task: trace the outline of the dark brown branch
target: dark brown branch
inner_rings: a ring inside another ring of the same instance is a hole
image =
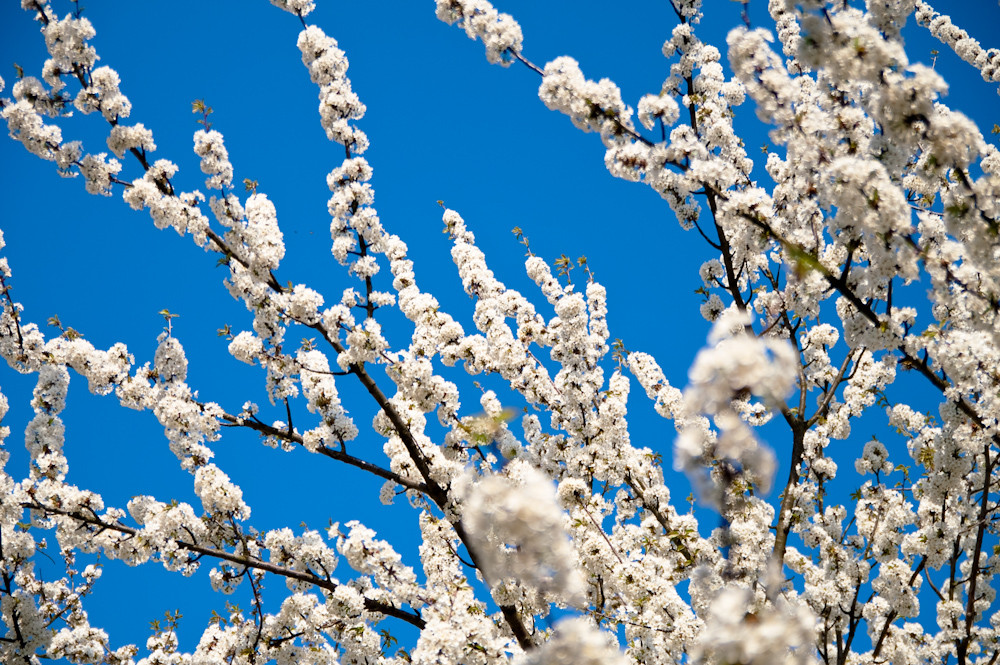
[[[982,493],[979,512],[975,545],[973,551],[970,573],[969,585],[966,591],[967,599],[965,623],[965,635],[959,643],[957,651],[957,660],[961,663],[965,663],[972,637],[972,630],[976,619],[977,584],[981,575],[980,562],[984,537],[987,526],[989,505],[988,499],[989,495],[988,489],[994,465],[990,453],[991,443],[986,443],[984,450],[983,475],[986,486]]]
[[[887,616],[872,653],[872,660],[877,661],[891,625],[898,616],[897,610],[892,610]],[[927,557],[923,556],[918,565],[913,571],[909,580],[908,585],[911,589],[915,581],[926,565]]]
[[[806,421],[806,427],[809,428],[825,415],[826,411],[838,388],[845,378],[847,369],[855,353],[858,349],[853,349],[846,355],[837,375],[825,394],[814,415]],[[864,348],[859,346],[861,353],[864,353]]]
[[[177,546],[184,550],[201,556],[205,556],[284,577],[304,582],[334,593],[339,585],[329,580],[310,574],[290,569],[246,555],[241,556],[217,549],[176,539]],[[83,525],[115,532],[134,537],[140,534],[140,530],[114,522],[107,522],[97,517],[46,506],[37,502],[21,504],[23,508],[42,511],[45,515],[60,515],[79,522]],[[364,605],[367,610],[400,619],[422,630],[426,624],[417,610],[409,611],[368,598],[364,598]]]
[[[10,286],[6,284],[6,280],[4,276],[0,275],[0,288],[8,304],[14,324],[19,347],[22,358],[18,360],[23,362],[26,358],[26,352],[24,348],[23,336],[20,325],[20,317],[15,304],[10,294]]]
[[[326,446],[321,446],[317,452],[332,459],[346,463],[412,490],[427,494],[427,486],[422,483],[416,483],[393,472],[361,459]],[[304,445],[301,435],[268,425],[258,420],[250,420],[224,413],[222,419],[233,426],[249,428],[266,436],[270,436],[301,445]]]
[[[800,477],[799,470],[804,452],[804,435],[808,428],[801,420],[793,420],[789,422],[792,430],[793,438],[789,473],[778,514],[774,547],[769,562],[770,574],[776,574],[783,569],[788,537],[792,526],[792,508],[794,500],[792,495]],[[780,589],[769,584],[768,593],[769,598],[774,599]]]

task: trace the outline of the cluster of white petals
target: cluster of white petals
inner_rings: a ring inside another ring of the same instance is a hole
[[[74,100],[75,107],[84,113],[99,112],[110,122],[129,116],[131,111],[131,103],[128,99],[120,90],[120,77],[116,72],[108,67],[99,67],[91,72],[87,87],[82,88]]]
[[[693,649],[691,662],[699,664],[736,663],[743,665],[811,665],[819,662],[813,651],[816,619],[808,607],[792,602],[782,602],[775,608],[754,608],[752,595],[743,589],[729,588],[721,592],[711,605],[704,632],[700,635],[699,644]]]
[[[700,351],[690,370],[690,384],[683,394],[687,414],[708,414],[718,429],[718,434],[708,430],[704,421],[693,421],[682,430],[675,449],[675,466],[690,472],[697,481],[702,478],[701,469],[716,462],[735,466],[729,473],[746,476],[747,480],[758,485],[767,492],[777,465],[773,452],[758,442],[747,421],[767,409],[780,409],[795,384],[798,364],[793,348],[783,340],[755,337],[748,334],[746,328],[751,322],[746,314],[731,309],[718,318],[709,337],[710,348]],[[722,495],[701,483],[706,499],[717,505],[721,505]],[[723,493],[731,479],[726,477],[720,488]],[[760,399],[760,404],[748,403],[752,398]]]
[[[68,15],[61,20],[49,21],[43,30],[46,46],[55,67],[64,72],[71,72],[77,67],[91,69],[98,58],[95,49],[86,42],[97,34],[88,18]]]
[[[133,150],[140,150],[144,152],[151,152],[155,150],[156,146],[153,140],[152,132],[139,123],[133,126],[118,124],[112,128],[107,141],[109,149],[118,157],[122,158],[125,152]]]
[[[592,623],[582,618],[569,618],[561,621],[555,625],[551,638],[540,648],[515,661],[519,665],[623,665],[628,661],[617,651],[613,636],[594,627]]]
[[[122,198],[135,210],[147,209],[157,229],[172,228],[180,235],[191,233],[197,244],[202,245],[206,242],[206,233],[209,227],[209,221],[198,207],[202,197],[198,193],[176,196],[170,193],[169,180],[177,171],[177,166],[166,160],[157,160],[142,178],[135,179],[125,191]]]
[[[450,25],[457,24],[464,29],[470,39],[480,39],[485,46],[487,60],[493,64],[510,65],[514,54],[520,53],[523,47],[523,35],[519,24],[508,14],[498,12],[488,0],[436,0],[438,18]]]
[[[539,97],[550,109],[559,111],[569,116],[575,126],[586,132],[598,132],[609,147],[624,129],[631,129],[632,110],[623,103],[620,89],[609,79],[594,82],[586,79],[574,59],[564,56],[546,64],[542,82],[539,89]]]
[[[315,3],[310,0],[271,0],[272,5],[301,17],[305,16],[312,12],[315,8]]]
[[[194,139],[195,143],[194,151],[201,159],[200,168],[208,177],[205,184],[208,189],[221,189],[231,186],[233,175],[233,167],[229,160],[228,152],[225,148],[222,135],[218,132],[213,130],[200,130],[195,133]]]
[[[62,131],[58,126],[47,124],[31,103],[25,100],[21,100],[16,103],[4,106],[0,114],[6,123],[10,136],[22,143],[27,150],[43,159],[55,162],[61,171],[65,171],[71,163],[80,157],[80,144],[75,142],[63,144]]]
[[[915,0],[915,18],[918,23],[926,27],[932,35],[951,48],[961,59],[977,68],[985,81],[1000,82],[1000,49],[994,48],[984,49],[978,41],[970,36],[968,32],[954,24],[949,16],[940,14],[924,0]],[[1000,86],[997,93],[1000,94]]]
[[[302,61],[309,70],[311,80],[320,87],[319,97],[320,101],[319,110],[322,124],[329,139],[344,145],[352,151],[360,154],[366,150],[368,143],[367,136],[350,121],[362,118],[366,108],[351,88],[350,80],[346,76],[348,62],[342,50],[338,48],[336,40],[328,36],[318,26],[308,26],[300,33],[297,44],[302,56]]]
[[[496,584],[508,577],[574,604],[579,603],[583,590],[583,581],[574,563],[574,552],[562,527],[564,516],[556,498],[555,490],[550,481],[537,471],[515,460],[509,467],[508,475],[484,478],[472,484],[463,500],[465,519],[472,540],[470,544],[491,583]]]
[[[246,253],[243,256],[249,269],[258,274],[265,274],[270,271],[277,269],[285,252],[284,242],[276,218],[276,210],[272,202],[263,194],[254,193],[246,202],[244,207],[246,223],[238,229],[238,234]]]
[[[301,368],[300,372],[303,396],[308,400],[307,409],[321,416],[322,420],[318,426],[302,435],[305,447],[314,450],[321,445],[328,445],[337,442],[341,444],[357,437],[358,429],[342,405],[338,393],[326,356],[316,350],[299,352],[297,358]]]
[[[79,165],[80,172],[86,180],[86,189],[88,193],[108,196],[112,195],[112,181],[122,169],[121,163],[115,159],[108,159],[106,153],[99,153],[95,155],[88,154],[84,156]]]

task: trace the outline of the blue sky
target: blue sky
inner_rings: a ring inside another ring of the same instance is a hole
[[[534,299],[542,300],[523,272],[524,251],[510,231],[522,227],[535,253],[547,258],[586,256],[598,280],[608,287],[611,335],[658,358],[673,385],[684,386],[688,367],[709,329],[698,312],[698,266],[714,255],[695,233],[683,233],[666,204],[649,188],[609,177],[598,137],[583,134],[537,99],[538,75],[517,64],[507,69],[487,64],[480,44],[435,19],[433,2],[321,2],[309,21],[320,25],[347,53],[353,87],[369,111],[359,125],[369,134],[377,209],[384,224],[409,244],[420,284],[471,330],[469,301],[451,263],[438,200],[462,214],[498,276]],[[93,43],[105,64],[117,70],[133,106],[131,119],[153,130],[158,157],[178,163],[180,189],[205,189],[190,137],[198,127],[190,102],[201,98],[214,108],[213,127],[224,134],[238,181],[250,177],[275,204],[288,248],[278,279],[311,285],[334,302],[342,289],[356,284],[329,255],[326,174],[342,160],[343,148],[326,140],[318,121],[316,88],[310,83],[295,46],[299,22],[265,2],[108,3],[94,0],[84,10],[98,31]],[[191,361],[189,381],[202,397],[236,412],[247,399],[264,405],[264,420],[285,418],[277,408],[267,412],[262,373],[232,360],[216,331],[227,323],[239,331],[250,325],[245,310],[221,287],[225,271],[186,238],[155,229],[146,214],[131,211],[117,195],[103,199],[86,194],[81,180],[60,180],[54,169],[7,138],[0,142],[0,219],[14,276],[12,296],[39,325],[54,314],[102,348],[124,341],[140,364],[152,359],[165,308],[179,315],[173,326]],[[356,471],[261,447],[254,436],[229,431],[215,447],[219,465],[242,486],[258,529],[359,519],[378,530],[416,564],[416,514],[403,504],[387,510],[376,501],[379,484]],[[540,65],[562,54],[577,58],[586,77],[614,79],[633,108],[642,94],[657,92],[670,67],[659,51],[676,20],[667,3],[622,2],[497,0],[497,8],[515,15],[525,32],[525,56]],[[171,455],[153,415],[119,409],[112,399],[89,396],[84,381],[74,376],[66,413],[69,482],[101,491],[109,505],[122,506],[137,493],[191,501],[190,481]],[[93,624],[108,628],[114,645],[145,640],[147,623],[171,609],[182,609],[181,635],[192,648],[212,609],[222,610],[223,598],[211,595],[204,571],[190,580],[109,562],[90,612]],[[998,119],[996,90],[910,21],[910,60],[929,63],[933,47],[941,51],[936,65],[952,86],[947,102],[974,118],[985,133]],[[29,16],[10,1],[0,8],[0,74],[11,88],[14,61],[37,77],[45,48]],[[24,474],[23,431],[34,381],[0,368],[0,387],[11,402],[10,472]],[[633,444],[650,446],[670,459],[673,425],[656,418],[635,385],[632,400]],[[988,27],[1000,25],[1000,9],[993,0],[949,4],[954,20],[990,47]],[[724,47],[725,32],[740,22],[738,2],[708,0],[701,39]],[[367,429],[372,408],[343,381],[340,387],[363,432],[354,449],[379,460],[382,440]],[[106,125],[96,116],[77,116],[62,124],[66,140],[80,139],[90,153],[105,150]],[[747,105],[736,118],[752,158],[758,160],[767,133]],[[689,492],[684,478],[671,476],[677,502]],[[765,25],[763,0],[752,1],[754,24]],[[138,165],[128,162],[122,177],[139,177]],[[280,581],[270,581],[272,602],[281,596]],[[477,412],[476,394],[466,394],[466,408]],[[54,3],[60,16],[71,10],[70,2]],[[857,450],[869,435],[857,433]]]

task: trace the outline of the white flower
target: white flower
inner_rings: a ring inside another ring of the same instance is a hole
[[[230,354],[236,359],[248,364],[253,365],[263,352],[263,342],[250,331],[241,331],[230,343],[228,349]]]
[[[564,55],[546,64],[538,95],[549,109],[560,111],[568,115],[575,126],[584,131],[600,132],[605,146],[610,147],[619,141],[623,129],[631,129],[631,110],[622,102],[620,89],[610,79],[601,79],[598,83],[585,79],[576,60]]]
[[[271,4],[298,16],[303,17],[312,12],[315,8],[315,3],[310,0],[271,0]]]
[[[90,86],[81,89],[74,101],[74,106],[85,114],[96,110],[100,112],[107,121],[115,121],[129,116],[131,109],[131,103],[125,95],[119,90],[120,80],[118,73],[108,67],[103,66],[93,70],[90,75]]]
[[[657,121],[661,122],[666,126],[672,125],[679,118],[679,107],[676,101],[670,95],[646,95],[639,102],[637,107],[638,117],[643,126],[651,130]]]
[[[612,635],[594,626],[593,622],[581,617],[561,619],[555,626],[551,637],[539,647],[515,660],[516,665],[625,665],[628,661],[618,649]]]
[[[513,59],[509,53],[520,53],[523,47],[523,35],[519,25],[509,14],[499,13],[487,0],[437,0],[437,18],[449,24],[457,24],[464,29],[470,39],[480,38],[485,46],[487,59],[490,63],[509,66]]]
[[[113,127],[107,140],[108,146],[115,155],[120,158],[124,156],[124,153],[133,149],[138,149],[144,152],[155,152],[156,146],[153,140],[152,132],[140,123],[132,126],[118,124]]]
[[[242,490],[231,482],[228,476],[212,463],[199,467],[195,473],[194,490],[201,500],[206,513],[210,514],[221,513],[227,516],[231,515],[238,520],[247,519],[250,515],[250,508],[242,501]]]
[[[861,457],[856,460],[855,468],[859,474],[863,474],[870,473],[874,474],[881,473],[891,473],[893,469],[893,465],[888,458],[888,452],[885,446],[880,442],[876,440],[867,441]]]
[[[551,593],[573,603],[579,602],[583,590],[582,579],[574,563],[576,557],[562,526],[564,517],[551,482],[539,472],[515,460],[507,468],[514,476],[491,476],[478,480],[466,479],[471,485],[465,490],[464,507],[465,521],[477,555],[489,580],[494,583],[510,577],[529,585],[544,593]]]
[[[108,160],[105,152],[96,155],[86,154],[80,164],[80,171],[86,180],[86,189],[89,194],[111,195],[111,179],[121,171],[122,165],[115,159]]]
[[[194,136],[194,151],[201,159],[200,167],[203,173],[207,174],[206,185],[209,189],[221,189],[232,186],[233,168],[229,160],[228,153],[224,145],[222,135],[214,130],[198,130]]]
[[[811,665],[818,662],[814,654],[816,619],[810,610],[803,604],[781,598],[776,606],[764,607],[755,606],[751,595],[743,589],[732,587],[721,591],[711,604],[705,629],[698,637],[698,643],[691,651],[692,663],[707,665],[711,663],[739,663],[743,665]]]
[[[319,319],[319,309],[323,304],[323,298],[318,292],[303,285],[296,285],[293,289],[288,298],[288,311],[290,316],[297,321],[309,325],[316,323]]]

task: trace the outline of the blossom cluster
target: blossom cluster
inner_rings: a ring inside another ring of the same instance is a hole
[[[491,63],[509,66],[512,60],[512,54],[520,53],[523,47],[523,36],[520,26],[510,15],[498,12],[488,0],[436,0],[438,18],[449,24],[457,24],[464,29],[470,39],[480,39],[485,46],[487,59]]]

